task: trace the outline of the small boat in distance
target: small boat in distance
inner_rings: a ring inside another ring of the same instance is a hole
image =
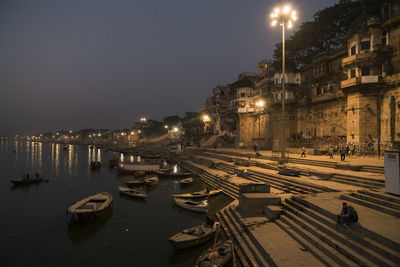
[[[121,186],[118,186],[119,191],[123,194],[134,198],[139,198],[144,199],[142,198],[147,198],[147,194],[144,193],[140,191],[125,187]]]
[[[107,192],[103,192],[98,194],[92,195],[81,200],[75,203],[69,207],[67,211],[72,215],[74,219],[93,219],[94,217],[101,216],[106,209],[112,206],[113,197]]]
[[[159,177],[172,178],[179,178],[184,179],[182,178],[187,178],[193,175],[193,173],[191,172],[179,173],[170,172],[154,171]]]
[[[221,189],[213,190],[209,191],[207,188],[206,190],[195,192],[183,194],[180,194],[172,195],[172,197],[187,198],[203,198],[211,196],[219,193],[223,191]]]
[[[196,261],[194,265],[195,267],[206,266],[215,266],[219,267],[224,266],[231,260],[232,256],[233,248],[231,239],[226,241],[223,241],[215,245],[215,249],[213,252],[213,247],[203,252]]]
[[[43,181],[43,176],[39,176],[39,177],[30,178],[28,177],[11,179],[10,182],[14,184],[14,186],[25,185],[39,183]]]
[[[125,181],[125,184],[129,186],[139,186],[144,184],[144,180],[132,179],[134,180],[129,180]]]
[[[178,233],[170,238],[169,239],[170,244],[176,249],[183,249],[200,245],[212,239],[216,232],[217,224],[215,223],[211,226],[207,226],[206,224],[200,225],[195,226],[184,230]]]
[[[179,183],[183,185],[192,183],[194,180],[192,177],[188,177],[190,178],[186,178],[179,181]]]
[[[151,177],[149,178],[145,178],[144,180],[144,184],[147,185],[157,185],[159,183],[159,179],[156,177]]]
[[[185,209],[198,212],[208,212],[208,204],[207,200],[199,201],[190,200],[182,198],[175,197],[174,200],[177,206],[178,206]]]
[[[98,161],[92,161],[90,164],[90,168],[93,170],[97,170],[101,168],[101,163]]]

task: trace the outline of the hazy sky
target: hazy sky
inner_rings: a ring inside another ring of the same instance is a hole
[[[281,40],[281,29],[269,27],[268,14],[278,1],[258,0],[144,0],[140,1],[128,0],[61,0],[0,0],[0,135],[38,133],[46,130],[92,128],[108,128],[129,127],[142,116],[158,119],[175,114],[181,115],[186,111],[200,111],[205,100],[216,85],[234,82],[240,72],[246,71],[255,72],[257,61],[271,57],[275,44]],[[311,20],[314,12],[338,2],[332,0],[295,1],[300,21]]]

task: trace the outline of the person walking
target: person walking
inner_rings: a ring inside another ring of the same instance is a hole
[[[329,151],[330,159],[333,159],[333,148],[334,147],[330,146]]]
[[[304,146],[302,148],[302,152],[301,157],[303,157],[303,154],[305,158],[306,156],[306,152],[305,154],[306,150]]]

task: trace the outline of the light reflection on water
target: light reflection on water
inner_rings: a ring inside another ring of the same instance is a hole
[[[200,223],[205,215],[183,210],[174,205],[171,195],[199,190],[205,185],[196,179],[195,183],[182,188],[176,179],[162,179],[156,188],[140,188],[148,193],[148,199],[144,202],[137,201],[119,196],[117,185],[123,185],[125,177],[116,175],[116,171],[108,168],[103,168],[99,171],[93,172],[88,168],[89,159],[96,159],[107,162],[114,154],[96,149],[94,153],[83,146],[69,145],[68,150],[64,150],[62,145],[45,143],[27,144],[21,141],[1,142],[0,153],[0,167],[2,174],[0,181],[0,202],[10,204],[0,206],[0,214],[7,214],[7,220],[0,220],[0,266],[82,266],[83,260],[86,266],[192,266],[194,257],[209,245],[197,249],[175,252],[168,243],[168,238],[181,230]],[[91,194],[104,191],[108,192],[114,197],[112,214],[93,224],[77,225],[69,225],[69,218],[65,213],[66,208],[76,201]],[[30,186],[13,188],[9,179],[36,171],[40,172],[50,182]],[[223,195],[218,195],[209,200],[211,213],[229,202],[229,198]]]

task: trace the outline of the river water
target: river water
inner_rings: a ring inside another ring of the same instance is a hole
[[[69,145],[68,151],[58,144],[6,140],[0,140],[0,147],[0,266],[193,266],[194,259],[211,244],[204,245],[198,248],[175,252],[168,242],[168,238],[181,230],[201,223],[206,214],[187,211],[175,206],[171,195],[174,194],[200,190],[206,185],[197,178],[192,185],[185,187],[180,186],[176,179],[161,179],[157,186],[146,190],[149,198],[145,201],[139,201],[120,196],[117,186],[123,184],[125,177],[116,175],[115,170],[109,169],[107,164],[112,152],[96,149],[90,149],[86,146]],[[108,192],[114,197],[112,213],[90,223],[76,225],[70,223],[70,217],[65,210],[73,203],[89,195],[104,191]],[[21,187],[13,187],[9,180],[13,178],[20,178],[24,174],[36,172],[41,173],[48,182]],[[209,215],[228,204],[232,199],[222,193],[209,199]],[[90,171],[89,162],[96,159],[104,164],[100,171]],[[125,156],[125,161],[131,159]]]

